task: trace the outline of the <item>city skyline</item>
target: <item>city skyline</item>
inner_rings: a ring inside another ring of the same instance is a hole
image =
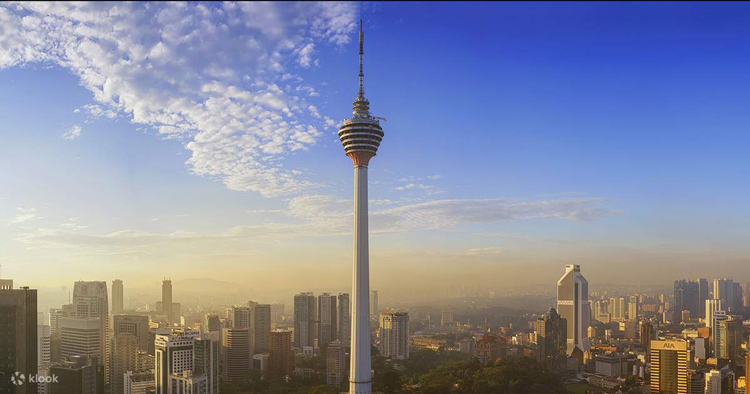
[[[564,264],[581,264],[593,284],[639,279],[641,284],[670,286],[673,279],[658,274],[676,270],[685,278],[729,276],[747,283],[746,219],[750,213],[743,203],[748,194],[744,97],[748,77],[733,65],[741,61],[743,40],[734,33],[743,26],[748,5],[570,4],[540,9],[534,5],[486,4],[484,13],[469,15],[456,4],[396,5],[323,4],[314,6],[218,5],[175,8],[170,4],[100,6],[61,4],[0,6],[0,83],[0,132],[6,137],[0,149],[0,177],[0,237],[2,276],[36,288],[55,288],[82,280],[123,280],[127,289],[151,289],[164,276],[178,281],[208,278],[240,284],[259,292],[347,289],[351,276],[351,178],[335,134],[356,89],[356,30],[360,15],[368,27],[368,94],[377,99],[373,114],[387,117],[388,142],[371,177],[371,287],[392,294],[399,289],[479,285],[491,287],[555,282]],[[190,49],[179,32],[198,30],[206,47]],[[167,30],[168,22],[200,14],[208,21],[204,28],[187,22]],[[243,56],[233,53],[253,37],[258,49]],[[170,73],[192,73],[196,78],[168,82]],[[231,24],[234,40],[210,27]],[[109,32],[114,23],[148,28]],[[121,66],[125,61],[151,71],[125,72]],[[203,59],[218,42],[220,54],[212,63]],[[91,29],[70,30],[64,21]],[[287,22],[304,13],[305,22]]]

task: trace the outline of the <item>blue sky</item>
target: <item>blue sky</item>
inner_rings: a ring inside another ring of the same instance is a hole
[[[77,279],[125,279],[127,283],[148,285],[176,269],[185,278],[209,276],[259,287],[346,288],[350,277],[351,166],[335,136],[336,124],[349,115],[356,90],[356,21],[365,19],[365,87],[375,115],[386,117],[384,142],[371,167],[373,286],[383,288],[464,285],[501,286],[520,283],[554,283],[565,263],[581,262],[591,282],[637,281],[663,284],[679,276],[732,276],[745,282],[748,247],[748,141],[750,5],[739,3],[385,3],[345,4],[205,5],[33,5],[0,7],[0,56],[0,167],[0,243],[4,275],[35,285],[55,285]],[[39,269],[56,275],[38,277]]]

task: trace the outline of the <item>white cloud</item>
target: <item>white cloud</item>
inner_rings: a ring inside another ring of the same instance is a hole
[[[8,222],[11,224],[19,224],[39,219],[41,218],[36,214],[36,208],[28,208],[18,207],[16,215]]]
[[[285,167],[279,158],[293,151],[306,149],[317,142],[322,125],[306,100],[318,94],[313,88],[280,87],[281,82],[301,85],[301,79],[293,77],[289,64],[307,67],[315,64],[315,49],[323,45],[347,44],[356,28],[356,3],[266,3],[256,2],[200,4],[196,3],[136,3],[36,2],[0,4],[0,68],[37,62],[52,63],[69,70],[79,77],[81,85],[92,92],[95,103],[84,107],[90,116],[113,118],[121,115],[136,123],[152,127],[164,137],[181,139],[191,154],[188,164],[194,174],[222,179],[230,189],[256,191],[267,196],[298,192],[311,183]]]
[[[100,235],[83,234],[82,230],[86,227],[64,228],[42,228],[19,235],[16,240],[26,243],[46,247],[109,247],[128,248],[166,243],[191,241],[200,242],[229,242],[233,241],[323,236],[350,234],[352,229],[352,201],[323,195],[295,197],[289,200],[286,211],[268,210],[247,211],[250,213],[276,213],[284,215],[288,221],[263,224],[237,226],[215,234],[199,234],[181,231],[163,234],[129,230]],[[400,205],[394,207],[370,210],[371,233],[376,234],[421,231],[438,231],[484,223],[494,223],[514,220],[559,219],[574,221],[588,221],[617,214],[600,207],[607,200],[599,198],[572,198],[566,199],[521,201],[506,199],[482,199],[442,200]],[[475,249],[474,254],[489,254],[494,252],[489,249]],[[394,204],[389,200],[386,204],[373,204],[373,206]]]
[[[63,138],[69,140],[74,140],[80,137],[81,135],[82,130],[80,126],[78,125],[73,125],[67,132],[63,134]]]
[[[485,256],[498,255],[502,252],[501,248],[495,247],[486,247],[482,248],[473,248],[462,251],[459,255],[470,256]]]

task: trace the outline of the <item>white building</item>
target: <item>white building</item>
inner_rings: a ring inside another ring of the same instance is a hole
[[[135,373],[131,371],[127,371],[123,376],[124,386],[124,394],[148,394],[151,390],[155,388],[154,371]]]
[[[155,376],[156,394],[172,394],[170,387],[170,377],[174,374],[181,374],[185,371],[192,371],[194,367],[194,341],[200,334],[198,330],[182,329],[173,329],[170,334],[160,334],[156,336],[155,343]]]
[[[567,323],[567,351],[568,355],[572,354],[574,349],[578,349],[582,352],[589,351],[590,345],[587,336],[588,328],[590,324],[590,302],[588,298],[588,282],[583,276],[580,271],[580,265],[572,265],[566,265],[566,272],[558,282],[557,293],[557,310],[561,317],[566,319]]]
[[[404,360],[409,358],[409,315],[405,312],[394,312],[380,315],[380,352],[383,357]]]

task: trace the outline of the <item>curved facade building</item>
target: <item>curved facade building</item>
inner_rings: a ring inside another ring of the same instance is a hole
[[[557,310],[560,316],[566,320],[567,324],[567,352],[568,356],[572,355],[577,348],[582,352],[590,350],[590,347],[587,335],[587,331],[590,324],[590,305],[588,297],[588,282],[581,273],[580,265],[566,265],[566,272],[558,282],[557,289]]]

